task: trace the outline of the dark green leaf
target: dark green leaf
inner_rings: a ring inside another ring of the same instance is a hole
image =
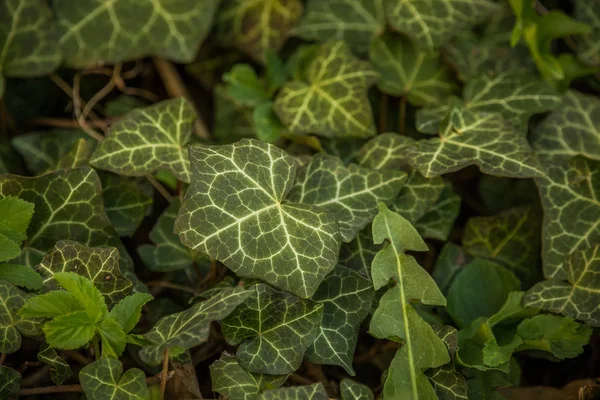
[[[432,383],[439,400],[468,400],[468,386],[466,378],[455,370],[451,363],[428,371],[427,376]]]
[[[596,65],[600,64],[600,4],[594,1],[576,0],[575,2],[575,15],[576,19],[588,25],[592,29],[589,33],[577,37],[577,54],[586,64]]]
[[[123,366],[121,362],[115,359],[109,358],[102,358],[102,359],[86,366],[79,372],[79,378],[84,391],[89,400],[109,400],[113,399],[126,400],[146,400],[150,398],[150,393],[146,384],[145,375],[141,370],[134,368],[127,371],[123,374]]]
[[[423,238],[442,240],[440,241],[447,241],[453,227],[454,223],[460,212],[461,201],[461,197],[453,191],[451,186],[447,183],[436,203],[432,205],[422,217],[415,222],[415,226]]]
[[[392,210],[400,214],[410,222],[415,223],[427,214],[427,212],[433,208],[440,199],[443,192],[446,186],[441,177],[426,178],[418,171],[412,171],[409,175],[406,183],[400,192],[399,195],[391,206]]]
[[[24,287],[31,290],[39,290],[43,285],[43,281],[40,275],[30,267],[16,264],[0,264],[0,280],[5,280],[17,286]]]
[[[415,144],[412,138],[394,133],[383,133],[374,137],[361,147],[356,156],[356,162],[360,165],[364,167],[376,170],[406,170],[409,164],[405,153],[407,148]]]
[[[59,356],[54,348],[50,347],[47,343],[43,343],[40,348],[37,357],[39,361],[50,366],[50,373],[52,381],[57,385],[61,385],[64,381],[73,375],[73,373],[68,363],[63,358]]]
[[[343,378],[340,384],[340,392],[342,400],[373,400],[374,398],[373,394],[371,390],[368,386],[364,385],[347,378]]]
[[[18,372],[11,368],[1,365],[0,366],[0,399],[8,399],[12,397],[17,395],[20,387],[21,380],[21,376]]]
[[[17,313],[25,303],[29,296],[24,292],[19,289],[8,282],[0,280],[0,353],[12,354],[21,347],[21,334],[29,336],[36,336],[41,334],[40,320],[33,318],[23,317],[17,314]]]
[[[375,245],[373,244],[371,228],[368,225],[363,231],[359,232],[355,239],[348,243],[343,243],[341,249],[339,262],[343,265],[356,271],[361,274],[361,275],[370,279],[371,275],[371,264],[377,252],[380,250],[381,246]]]
[[[310,385],[286,387],[277,389],[269,390],[263,393],[260,399],[263,400],[327,400],[329,397],[322,383],[315,383]]]
[[[447,296],[449,290],[454,280],[466,265],[468,261],[468,257],[461,247],[458,246],[451,242],[445,244],[437,258],[433,271],[433,277],[436,283],[444,295]]]

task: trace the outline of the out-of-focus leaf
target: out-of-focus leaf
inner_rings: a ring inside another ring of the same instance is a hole
[[[123,366],[121,362],[112,358],[103,358],[95,362],[84,367],[79,374],[79,378],[84,391],[89,400],[108,400],[112,399],[133,400],[146,400],[150,398],[150,393],[147,386],[144,373],[140,369],[134,368],[123,373]]]
[[[453,191],[451,185],[447,184],[441,194],[436,203],[427,210],[426,214],[415,222],[415,226],[423,238],[442,240],[440,241],[447,241],[456,219],[460,211],[461,197]]]
[[[576,37],[577,43],[577,54],[581,60],[591,65],[600,65],[600,5],[598,2],[582,0],[575,0],[575,15],[576,19],[588,25],[592,30],[588,33],[583,35],[579,35]]]
[[[243,107],[238,104],[226,94],[226,89],[224,85],[216,85],[214,92],[214,122],[213,135],[219,142],[229,143],[243,138],[256,136],[256,130],[254,126],[254,118],[253,111],[247,107]]]
[[[148,106],[148,103],[138,97],[126,95],[121,95],[113,99],[106,101],[104,112],[107,117],[115,117],[125,115],[129,112],[135,110],[133,109],[142,108]]]
[[[254,127],[256,131],[256,135],[258,139],[267,142],[274,142],[281,137],[281,136],[285,131],[285,126],[283,125],[274,111],[272,102],[268,101],[256,107],[252,115],[253,119]]]
[[[249,106],[254,107],[270,99],[270,96],[264,84],[260,81],[258,76],[253,67],[247,64],[235,64],[231,70],[223,75],[223,80],[225,83],[225,90],[227,95],[237,103],[243,106]]]
[[[7,399],[17,395],[20,387],[21,380],[21,376],[18,372],[11,368],[1,365],[0,366],[0,398]]]
[[[433,271],[433,277],[436,283],[444,295],[447,296],[450,288],[454,280],[467,264],[468,260],[468,257],[462,248],[451,242],[445,244],[437,258]]]
[[[406,155],[406,149],[415,144],[412,138],[394,133],[383,133],[374,137],[362,146],[356,155],[356,162],[360,165],[364,167],[376,170],[384,170],[388,169],[395,170],[406,170],[409,164]]]

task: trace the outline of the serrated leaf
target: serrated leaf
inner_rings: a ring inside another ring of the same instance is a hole
[[[21,317],[17,313],[25,303],[30,296],[8,282],[0,280],[0,353],[10,354],[16,352],[21,346],[21,335],[35,336],[41,333],[40,319]]]
[[[59,160],[56,166],[56,170],[63,169],[73,169],[82,167],[87,165],[93,151],[95,147],[95,143],[89,140],[82,138],[78,139],[66,155]]]
[[[102,357],[110,357],[119,358],[125,350],[126,344],[126,335],[120,322],[110,316],[106,316],[100,323],[96,325],[96,329],[101,339],[102,345]]]
[[[274,108],[276,113],[292,133],[299,134],[315,133],[322,136],[334,138],[345,137],[367,137],[375,134],[373,117],[366,91],[377,79],[378,75],[367,62],[361,61],[353,56],[348,46],[343,42],[327,42],[319,47],[307,67],[305,81],[294,80],[285,84],[275,99]]]
[[[69,293],[75,297],[79,303],[87,313],[90,319],[97,322],[104,318],[108,311],[107,306],[104,300],[102,292],[95,286],[93,281],[75,272],[58,272],[53,275],[53,279],[57,282],[59,286],[63,288]]]
[[[255,277],[304,297],[311,297],[320,282],[333,268],[337,262],[340,244],[337,224],[333,215],[316,206],[283,202],[293,183],[296,175],[297,163],[283,151],[269,144],[253,140],[245,139],[231,145],[219,146],[191,147],[190,155],[194,175],[175,224],[175,230],[184,244],[195,250],[199,250],[222,262],[241,277]]]
[[[343,378],[340,384],[340,394],[342,400],[373,400],[374,396],[371,390],[368,386],[364,385],[347,378]]]
[[[98,321],[91,319],[87,311],[77,311],[72,313],[58,316],[49,321],[44,324],[43,329],[46,341],[53,347],[61,349],[73,350],[84,346],[93,339],[96,330],[95,323]]]
[[[181,348],[186,349],[194,347],[202,343],[208,339],[209,331],[211,322],[221,320],[231,313],[235,308],[249,297],[252,292],[241,287],[236,287],[222,290],[208,300],[198,303],[184,311],[168,315],[160,319],[152,329],[143,336],[153,344],[141,349],[139,353],[142,360],[151,365],[158,365],[162,361],[164,350],[168,348]]]
[[[455,370],[451,363],[428,371],[427,376],[432,383],[437,396],[439,400],[457,400],[461,399],[468,400],[468,386],[466,378]]]
[[[40,350],[37,355],[38,360],[43,363],[50,366],[50,373],[52,381],[57,385],[61,385],[64,381],[73,375],[73,373],[68,363],[63,358],[59,356],[54,348],[50,347],[47,343],[43,343],[40,347]]]
[[[40,275],[30,267],[16,264],[0,264],[0,280],[4,280],[9,282],[16,286],[23,287],[32,290],[39,290],[43,285],[43,281]]]
[[[218,38],[223,44],[235,46],[261,63],[265,63],[266,51],[272,51],[277,52],[284,43],[290,30],[301,17],[303,6],[301,0],[261,0],[250,2],[242,0],[226,1],[219,11],[216,24]]]
[[[279,376],[256,374],[249,373],[241,367],[235,357],[225,352],[221,356],[221,357],[210,365],[210,371],[212,386],[213,390],[223,395],[232,400],[259,400],[261,391],[271,389],[277,388],[283,384],[287,378],[287,375]]]
[[[415,226],[423,238],[434,239],[442,241],[447,241],[453,227],[454,223],[460,212],[461,201],[461,197],[452,190],[452,186],[447,184],[441,194],[436,203],[432,205],[422,217],[415,222]]]
[[[339,263],[359,273],[366,278],[371,279],[371,264],[377,252],[380,250],[381,246],[373,244],[371,226],[367,226],[363,231],[359,232],[355,239],[348,243],[343,243],[340,252]]]
[[[286,387],[282,388],[265,391],[260,398],[262,400],[327,400],[329,397],[322,383],[318,382],[310,385]]]
[[[13,396],[17,395],[20,387],[21,380],[21,376],[18,372],[11,368],[1,365],[0,366],[0,399],[7,399]]]
[[[458,89],[451,71],[446,65],[442,63],[439,54],[430,54],[424,51],[420,51],[410,39],[398,33],[389,32],[380,36],[376,36],[371,43],[369,57],[375,68],[382,75],[377,85],[381,91],[392,96],[405,97],[412,104],[418,106],[441,103]]]
[[[100,63],[114,63],[137,59],[151,54],[171,59],[176,62],[187,63],[191,62],[212,25],[213,18],[220,1],[216,0],[203,1],[200,5],[192,1],[181,1],[167,4],[148,2],[140,4],[131,0],[116,0],[108,2],[101,0],[87,0],[79,2],[75,8],[69,0],[53,1],[53,8],[60,34],[60,47],[66,65],[75,68],[84,67]]]
[[[536,179],[536,183],[539,189],[542,205],[544,209],[544,217],[542,231],[542,252],[544,276],[548,279],[553,278],[563,281],[570,272],[564,265],[565,256],[574,251],[588,248],[600,242],[600,204],[597,199],[600,198],[600,162],[581,157],[576,157],[568,161],[555,160],[549,165],[545,166],[545,177]]]
[[[405,2],[387,1],[385,11],[389,23],[393,28],[410,36],[426,51],[432,51],[446,42],[462,30],[467,30],[474,25],[480,22],[498,10],[498,6],[495,2],[488,0],[415,0],[417,1]]]
[[[140,369],[134,368],[123,373],[123,366],[121,362],[112,358],[103,358],[95,362],[84,367],[79,374],[79,378],[84,391],[88,399],[93,400],[108,400],[112,399],[133,400],[147,400],[151,397],[147,386],[144,373]]]
[[[28,298],[26,302],[19,311],[19,315],[29,318],[34,317],[51,318],[79,311],[84,311],[83,306],[73,294],[63,290],[54,290],[54,291]]]
[[[600,301],[597,288],[599,284],[598,279],[600,275],[600,246],[580,251],[575,251],[567,256],[561,277],[557,276],[553,279],[537,283],[525,294],[524,305],[530,307],[537,307],[584,321],[588,324],[595,327],[600,326]]]
[[[187,147],[192,131],[192,126],[196,118],[194,107],[182,97],[166,100],[148,107],[133,110],[122,119],[111,126],[108,136],[100,143],[92,155],[90,162],[94,167],[110,171],[120,175],[131,176],[143,176],[163,168],[169,170],[179,179],[187,183],[191,176]]]
[[[407,148],[414,145],[414,139],[394,133],[383,133],[376,136],[363,145],[357,153],[355,158],[357,163],[361,166],[375,170],[406,170],[409,164],[405,153]]]
[[[129,333],[134,328],[141,316],[142,307],[154,298],[150,295],[145,293],[135,293],[126,297],[120,301],[110,310],[109,315],[119,323],[125,333]]]
[[[427,214],[428,211],[432,209],[440,198],[446,186],[442,178],[437,176],[430,178],[424,177],[420,172],[415,170],[410,173],[406,182],[395,201],[390,208],[407,219],[410,223],[415,223]]]
[[[34,212],[34,204],[9,195],[8,197],[0,199],[0,261],[7,261],[18,257],[21,253],[21,242],[26,239],[26,231]]]
[[[332,0],[328,1],[314,0],[309,0],[304,16],[298,25],[293,29],[292,33],[304,39],[321,41],[325,39],[344,40],[354,50],[360,53],[367,52],[372,38],[385,30],[384,0]]]
[[[82,277],[89,279],[93,284],[107,300],[109,305],[115,304],[130,293],[132,289],[132,283],[122,275],[119,265],[119,252],[117,248],[111,247],[89,247],[74,241],[63,240],[57,242],[53,250],[45,256],[36,269],[44,279],[44,286],[49,289],[53,289],[57,287],[53,278],[55,274],[65,272],[73,272]]]
[[[316,338],[323,316],[323,305],[310,300],[302,299],[288,293],[274,289],[264,284],[256,284],[250,291],[250,297],[221,322],[223,334],[228,343],[232,345],[239,345],[236,356],[241,366],[252,373],[258,373],[278,375],[293,373],[298,368],[306,351]]]
[[[296,180],[286,199],[297,203],[315,205],[320,207],[328,212],[336,218],[341,235],[344,242],[349,242],[373,219],[377,211],[376,208],[379,201],[389,205],[397,196],[406,178],[406,174],[400,171],[387,171],[377,172],[351,164],[347,168],[338,158],[322,154],[317,154],[311,159],[310,163],[299,170]]]
[[[468,257],[461,247],[458,246],[451,242],[447,242],[444,246],[439,254],[433,269],[433,277],[436,283],[444,295],[447,296],[449,288],[456,277],[460,273],[467,263]]]
[[[586,63],[592,65],[596,65],[600,64],[600,58],[599,54],[600,50],[600,6],[597,2],[581,0],[575,0],[575,15],[576,19],[588,25],[591,29],[589,33],[577,36],[577,54],[580,59]]]
[[[337,365],[343,367],[349,375],[354,375],[352,363],[358,337],[358,331],[361,323],[368,316],[375,293],[370,281],[357,273],[339,264],[323,281],[312,298],[313,301],[323,304],[323,321],[318,329],[318,333],[314,341],[308,349],[305,355],[305,359],[314,363],[330,365]]]

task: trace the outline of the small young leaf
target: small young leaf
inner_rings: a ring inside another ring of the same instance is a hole
[[[150,398],[150,393],[147,386],[144,373],[140,369],[134,368],[127,371],[123,374],[123,366],[121,362],[112,358],[103,358],[95,362],[86,366],[80,371],[79,376],[80,381],[86,396],[90,400],[109,400],[113,399],[126,400],[146,400]]]
[[[126,343],[126,336],[120,323],[120,322],[110,316],[108,316],[101,321],[96,327],[102,341],[102,355],[112,357],[119,358],[125,349]]]
[[[90,320],[97,322],[101,320],[108,313],[107,306],[101,292],[94,286],[93,282],[81,275],[79,275],[73,272],[61,272],[59,273],[55,273],[53,277],[58,283],[62,287],[69,293],[73,295],[85,310]]]
[[[71,368],[67,362],[57,354],[56,350],[48,345],[47,343],[43,343],[40,347],[37,357],[39,361],[50,366],[50,373],[52,381],[57,385],[61,385],[64,381],[73,375]]]
[[[341,379],[340,388],[341,400],[373,400],[374,396],[371,390],[368,386],[359,383],[347,378]]]
[[[255,107],[271,98],[264,85],[259,79],[254,69],[249,64],[235,64],[229,73],[223,74],[223,80],[226,84],[226,92],[229,97],[239,104],[246,106]]]
[[[285,127],[278,118],[273,109],[273,102],[267,101],[256,107],[252,115],[255,131],[256,129],[256,137],[260,140],[267,142],[274,142],[281,137],[281,136],[285,131]]]
[[[0,337],[0,353],[10,354],[16,352],[21,346],[21,334],[29,336],[36,336],[41,334],[40,320],[19,315],[18,312],[26,302],[29,296],[24,292],[6,281],[0,280],[0,331],[2,334]]]
[[[95,321],[88,315],[87,311],[78,311],[72,313],[59,316],[52,319],[44,324],[43,329],[46,340],[50,346],[61,349],[71,350],[81,348],[93,339],[95,332]]]
[[[30,267],[24,265],[14,264],[0,264],[0,280],[5,280],[17,286],[24,287],[31,290],[39,290],[43,285],[43,281],[40,275]]]
[[[82,304],[79,301],[73,294],[66,291],[59,290],[55,290],[48,293],[31,297],[27,300],[23,306],[19,311],[19,315],[28,318],[36,317],[47,318],[52,318],[68,314],[79,311],[85,311]]]
[[[128,333],[135,327],[141,316],[142,307],[147,303],[153,299],[153,296],[145,293],[135,293],[124,298],[111,309],[109,313],[109,316],[115,319],[119,324],[124,332]]]

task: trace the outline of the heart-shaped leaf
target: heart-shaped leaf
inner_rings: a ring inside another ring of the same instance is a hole
[[[0,398],[4,399],[5,398],[7,399],[17,395],[20,387],[21,380],[21,376],[18,372],[11,368],[1,365],[0,366]]]
[[[123,366],[121,362],[112,358],[103,358],[84,367],[79,374],[79,378],[84,391],[88,399],[93,400],[108,400],[112,399],[135,400],[146,400],[150,398],[150,393],[147,386],[144,373],[140,369],[134,368],[123,373]]]
[[[30,296],[8,282],[0,280],[0,353],[12,354],[21,347],[21,334],[29,336],[36,336],[41,334],[41,328],[40,319],[23,317],[17,314]]]
[[[55,349],[51,347],[46,343],[43,343],[40,348],[37,357],[39,361],[50,366],[50,373],[52,381],[57,385],[61,385],[64,381],[73,375],[71,368],[68,363],[63,358],[59,356]]]

